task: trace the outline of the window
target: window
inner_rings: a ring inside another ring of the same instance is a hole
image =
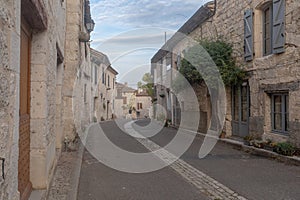
[[[108,75],[107,78],[107,82],[109,88],[110,86],[110,76]]]
[[[94,70],[95,68],[94,75],[94,80],[95,78],[94,83],[97,84],[98,82],[98,69],[96,65],[95,67]]]
[[[137,103],[137,108],[138,110],[143,109],[142,104],[143,103]]]
[[[84,103],[87,103],[87,84],[84,84]]]
[[[268,55],[272,54],[272,29],[273,25],[272,18],[272,4],[270,3],[264,8],[263,13],[263,52],[265,56]]]
[[[266,57],[266,55],[282,53],[284,52],[285,38],[285,0],[273,0],[273,1],[265,5],[262,11],[263,11],[263,53]]]
[[[177,55],[177,59],[176,63],[177,69],[178,71],[180,69],[181,61],[181,55],[179,52]]]
[[[92,65],[91,72],[91,76],[90,74],[91,78],[91,83],[93,83],[93,73],[94,65]]]
[[[105,84],[105,75],[103,67],[102,70],[102,84]]]
[[[115,86],[115,78],[113,78],[113,90]]]
[[[280,94],[272,94],[271,97],[271,102],[272,108],[271,107],[272,126],[272,131],[280,133],[287,134],[288,133],[289,123],[289,97],[287,93],[284,93]]]
[[[286,0],[271,0],[258,8],[256,19],[256,23],[254,23],[254,16],[253,9],[249,9],[245,10],[244,15],[244,57],[245,61],[252,61],[254,56],[266,56],[272,54],[277,54],[285,52],[285,8]],[[256,30],[254,30],[254,25]]]

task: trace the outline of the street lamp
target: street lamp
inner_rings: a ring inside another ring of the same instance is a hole
[[[84,32],[80,32],[79,38],[80,42],[89,42],[90,40],[90,34],[94,29],[95,23],[93,19],[89,18],[88,17],[85,21],[85,25],[87,32],[88,33]]]
[[[87,20],[85,24],[88,32],[90,33],[91,32],[94,30],[95,23],[93,19],[89,18],[91,19]]]

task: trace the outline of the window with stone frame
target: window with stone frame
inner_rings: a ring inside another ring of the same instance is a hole
[[[263,55],[266,56],[272,54],[277,54],[282,53],[284,52],[285,38],[285,7],[286,1],[284,0],[273,0],[263,6],[262,10],[263,12]]]
[[[271,94],[271,113],[272,127],[272,131],[278,133],[284,134],[288,134],[289,124],[289,97],[288,93],[273,93],[275,94]]]
[[[263,12],[263,55],[266,56],[272,54],[272,28],[273,24],[272,19],[273,18],[272,16],[273,10],[272,3],[269,3],[264,7]]]
[[[244,55],[245,61],[252,61],[254,57],[258,58],[259,57],[267,56],[273,54],[279,54],[285,52],[285,45],[286,39],[285,26],[286,0],[270,0],[260,5],[260,4],[254,9],[249,9],[245,10],[244,17]]]

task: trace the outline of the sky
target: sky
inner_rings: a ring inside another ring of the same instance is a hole
[[[143,74],[150,71],[150,61],[154,54],[161,48],[165,41],[165,34],[168,39],[208,0],[121,0],[90,0],[91,6],[92,17],[96,24],[91,36],[92,43],[91,44],[92,48],[102,52],[108,56],[113,66],[119,73],[117,81],[122,83],[127,82],[132,87],[136,87],[136,83],[141,80]]]

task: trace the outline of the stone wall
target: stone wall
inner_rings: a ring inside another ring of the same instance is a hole
[[[90,49],[89,42],[81,42],[79,39],[81,35],[88,34],[84,24],[84,18],[83,14],[84,4],[84,0],[66,0],[67,14],[66,22],[67,24],[66,28],[65,55],[65,68],[62,93],[63,97],[63,105],[64,109],[63,114],[63,130],[65,137],[68,141],[74,141],[75,138],[79,131],[83,130],[91,121],[92,96],[91,89],[91,76]],[[83,99],[86,94],[86,100]]]
[[[300,39],[299,35],[300,17],[300,1],[286,0],[285,32],[286,38],[285,52],[281,54],[274,54],[267,56],[262,56],[262,14],[261,7],[268,0],[239,1],[229,0],[231,1],[217,1],[217,13],[208,21],[191,33],[191,37],[202,39],[213,39],[221,36],[225,38],[229,43],[233,44],[234,51],[233,55],[239,65],[249,72],[250,98],[250,134],[270,138],[276,141],[284,141],[288,140],[300,147],[299,120],[299,115],[300,111],[299,102],[299,85],[300,75],[299,60],[300,56],[299,49]],[[280,135],[272,133],[271,129],[270,108],[270,97],[268,94],[276,91],[288,91],[289,95],[289,135]],[[244,39],[244,10],[252,8],[254,12],[254,48],[255,56],[252,62],[244,62],[244,55],[243,51]],[[225,126],[227,135],[230,135],[231,117],[231,95],[229,90],[227,96],[228,101],[226,122]]]
[[[140,118],[150,117],[149,112],[149,110],[152,104],[151,100],[153,99],[149,96],[141,96],[137,95],[136,98],[136,103],[139,104],[137,103],[142,103],[142,108],[136,111],[139,111],[140,113]],[[138,108],[137,104],[136,107],[137,108]]]
[[[27,20],[32,19],[32,13],[38,13],[39,16],[34,15],[34,20],[28,22],[32,35],[30,55],[31,74],[30,83],[31,88],[30,121],[30,136],[31,140],[30,147],[30,179],[34,189],[45,189],[49,186],[56,162],[56,148],[61,146],[62,138],[62,130],[58,127],[62,122],[60,109],[56,109],[61,103],[60,87],[62,87],[63,65],[65,32],[65,4],[60,1],[37,1],[31,4],[39,4],[39,10],[29,10],[29,5],[25,3],[21,5],[21,1],[1,1],[0,18],[0,44],[1,48],[0,61],[0,90],[1,94],[0,107],[0,157],[5,158],[5,180],[0,179],[0,199],[19,199],[18,184],[18,161],[19,157],[18,153],[19,149],[18,143],[19,133],[19,105],[20,63],[20,34],[21,20]],[[23,14],[21,18],[21,11]]]
[[[188,32],[188,36],[194,39],[206,39],[211,40],[221,37],[233,45],[233,55],[237,64],[248,72],[248,76],[247,80],[250,86],[250,109],[249,130],[250,134],[265,138],[270,138],[275,141],[289,141],[300,147],[299,113],[300,113],[299,100],[299,85],[300,75],[299,60],[300,56],[299,49],[300,39],[299,35],[300,17],[300,2],[293,0],[286,0],[285,3],[286,8],[285,13],[285,32],[286,40],[284,53],[264,56],[262,52],[263,47],[262,40],[262,6],[272,0],[262,0],[240,1],[231,0],[227,1],[217,0],[217,9],[215,15],[193,30]],[[271,119],[270,115],[271,109],[271,99],[269,94],[272,92],[282,92],[286,90],[289,94],[289,134],[284,135],[276,134],[271,130]],[[244,62],[244,12],[249,8],[253,9],[254,15],[254,50],[255,54],[252,62]],[[227,108],[225,125],[223,129],[227,136],[231,136],[232,132],[232,110],[231,87],[226,87]],[[185,42],[181,41],[172,49],[173,53],[173,59],[172,67],[176,69],[176,61],[179,54],[183,55],[182,52],[185,46]],[[161,67],[157,67],[161,62],[152,63],[153,71],[156,76],[160,74]],[[206,103],[208,108],[210,99],[202,96],[200,103]],[[200,98],[204,93],[196,89],[197,94]],[[164,105],[165,102],[161,100],[158,95],[158,103]],[[160,92],[160,87],[159,85],[156,92]],[[206,110],[203,106],[200,110]],[[207,115],[209,121],[211,116]],[[164,56],[160,59],[165,60]]]
[[[95,105],[91,106],[94,108],[93,115],[96,117],[97,121],[113,119],[114,110],[113,108],[115,103],[116,89],[116,77],[117,73],[110,65],[110,61],[106,55],[91,48],[91,57],[92,66],[93,74],[92,72],[93,79],[92,77],[93,104]],[[97,79],[95,83],[95,68],[97,68]],[[110,77],[108,81],[108,76]]]
[[[2,173],[0,179],[0,199],[10,199],[15,200],[19,199],[18,186],[18,147],[19,129],[18,125],[19,115],[19,79],[20,51],[19,47],[20,35],[20,1],[14,0],[10,1],[0,0],[1,9],[0,10],[0,61],[0,157],[5,158],[4,181],[2,178]],[[1,160],[0,163],[2,165]]]
[[[45,189],[49,187],[49,183],[51,179],[57,159],[56,154],[56,147],[62,147],[62,131],[59,126],[62,122],[62,119],[58,116],[61,115],[61,110],[57,110],[56,106],[61,107],[61,95],[59,91],[62,83],[61,81],[63,74],[62,64],[58,64],[58,60],[64,58],[65,18],[66,6],[59,1],[46,1],[44,7],[44,11],[47,17],[47,30],[33,33],[32,37],[31,52],[31,127],[31,143],[30,178],[34,189]],[[57,57],[60,53],[62,58]]]

